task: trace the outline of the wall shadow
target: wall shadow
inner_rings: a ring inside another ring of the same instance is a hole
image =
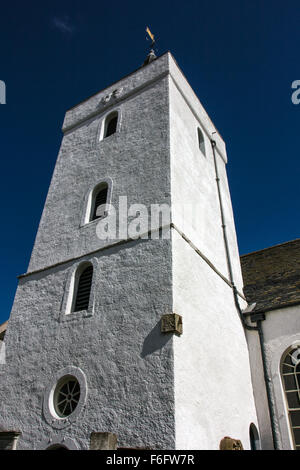
[[[159,320],[155,326],[150,332],[147,336],[144,341],[143,346],[141,353],[141,357],[143,358],[150,354],[151,354],[161,349],[170,341],[172,337],[172,333],[161,333],[161,321]]]

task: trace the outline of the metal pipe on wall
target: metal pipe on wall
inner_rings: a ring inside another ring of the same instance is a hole
[[[236,287],[234,281],[232,266],[226,229],[226,227],[222,197],[216,155],[215,149],[216,147],[216,142],[211,138],[211,143],[214,161],[215,172],[220,209],[224,242],[229,276],[233,292],[235,304],[242,324],[245,329],[258,332],[259,336],[261,352],[263,367],[264,377],[266,388],[268,403],[271,426],[274,449],[279,450],[277,434],[275,427],[275,412],[271,396],[270,377],[269,379],[266,359],[266,355],[264,341],[264,337],[261,323],[262,319],[261,319],[256,322],[256,326],[251,326],[246,323],[245,318],[239,304],[237,288]]]

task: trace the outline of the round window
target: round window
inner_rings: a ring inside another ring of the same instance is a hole
[[[55,411],[59,417],[63,418],[69,416],[76,408],[78,404],[80,397],[80,386],[78,380],[73,376],[64,376],[58,383],[55,389],[54,396],[54,407]]]

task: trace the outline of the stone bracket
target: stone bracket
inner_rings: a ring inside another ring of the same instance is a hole
[[[219,448],[221,450],[244,450],[243,447],[242,443],[240,440],[231,438],[232,437],[226,436],[221,440]]]
[[[178,335],[181,335],[183,331],[183,327],[182,316],[179,315],[175,313],[171,313],[173,314],[166,314],[162,316],[161,321],[161,332],[164,333],[174,333]]]
[[[117,448],[117,438],[116,434],[109,432],[92,432],[90,438],[90,450],[116,450]]]

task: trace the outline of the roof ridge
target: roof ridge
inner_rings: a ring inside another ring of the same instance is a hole
[[[269,250],[282,246],[295,243],[296,242],[300,242],[300,238],[298,238],[292,240],[267,247],[262,249],[253,251],[242,255],[240,255],[240,259],[241,258],[258,253],[268,250]]]

